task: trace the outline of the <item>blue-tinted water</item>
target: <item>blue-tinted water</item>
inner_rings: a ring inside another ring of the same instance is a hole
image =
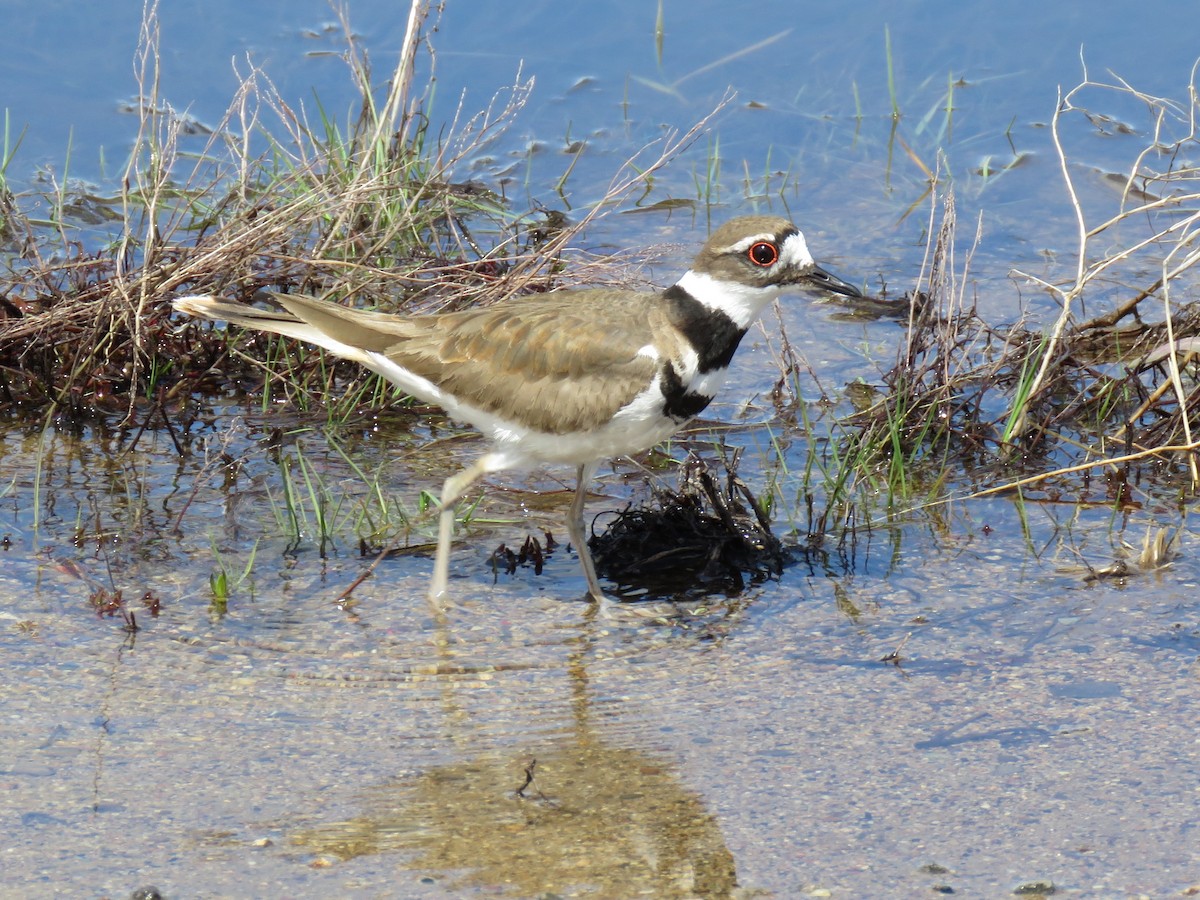
[[[221,446],[241,410],[217,409],[202,421],[182,462],[167,434],[152,431],[127,455],[129,436],[12,426],[0,446],[0,649],[7,669],[0,729],[4,880],[16,892],[119,896],[150,882],[172,895],[604,896],[909,895],[947,884],[962,895],[995,896],[1039,880],[1077,896],[1163,895],[1193,884],[1197,633],[1190,535],[1174,568],[1128,581],[1085,581],[1081,564],[1102,565],[1174,512],[1147,484],[1117,513],[1098,486],[1091,505],[977,500],[870,525],[857,539],[735,599],[593,611],[569,600],[581,587],[573,558],[560,549],[544,574],[491,575],[486,558],[498,541],[519,541],[534,523],[555,529],[566,503],[554,472],[496,485],[455,555],[455,602],[441,615],[423,601],[428,558],[388,560],[343,603],[336,600],[364,570],[354,538],[357,520],[391,497],[412,507],[475,449],[420,420],[336,436],[356,468],[294,412],[254,415]],[[763,207],[795,215],[820,259],[853,280],[908,289],[921,266],[928,215],[926,166],[955,187],[963,250],[984,216],[969,288],[990,320],[1055,312],[1012,268],[1051,278],[1072,270],[1075,226],[1048,128],[1059,94],[1090,74],[1185,102],[1196,42],[1174,3],[1018,4],[987,12],[967,4],[663,3],[660,59],[654,3],[470,5],[450,0],[421,63],[437,133],[461,105],[468,117],[522,76],[534,89],[503,135],[461,163],[461,176],[499,184],[517,209],[541,203],[578,214],[601,197],[623,160],[669,131],[685,131],[737,91],[695,143],[659,174],[644,203],[691,199],[695,210],[608,216],[586,235],[594,248],[670,245],[644,279],[664,282],[678,272],[712,220]],[[136,133],[134,61],[141,4],[48,4],[6,18],[0,53],[10,138],[26,133],[4,176],[20,191],[67,175],[112,186]],[[293,108],[347,115],[354,98],[335,16],[324,3],[171,3],[161,8],[162,96],[203,123],[219,123],[251,56]],[[794,470],[805,462],[804,434],[773,422],[762,396],[777,377],[765,334],[751,333],[719,419],[758,423],[735,432],[755,487],[781,477],[779,521],[804,522],[804,501],[763,458],[776,437]],[[1083,204],[1100,216],[1117,201],[1103,175],[1127,170],[1148,137],[1145,104],[1099,89],[1085,101],[1113,121],[1071,117],[1062,131]],[[888,323],[849,324],[799,299],[784,308],[790,336],[833,394],[889,365],[901,330]],[[311,460],[341,529],[322,559],[310,519],[292,542],[282,466],[261,444],[281,422],[289,432],[283,453]],[[393,68],[405,21],[396,4],[354,2],[349,20],[381,83]],[[603,475],[593,510],[620,508],[645,477],[624,463]],[[120,588],[142,627],[134,640],[90,601]],[[228,572],[229,602],[215,603],[211,575]],[[214,462],[224,448],[242,463],[233,478]]]

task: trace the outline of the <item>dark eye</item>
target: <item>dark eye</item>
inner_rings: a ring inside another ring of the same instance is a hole
[[[779,258],[779,252],[777,247],[773,243],[765,241],[761,241],[752,245],[746,253],[751,262],[760,267],[768,267],[776,263]]]

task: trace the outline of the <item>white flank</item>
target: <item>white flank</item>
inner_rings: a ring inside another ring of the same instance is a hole
[[[641,357],[646,357],[656,361],[660,356],[658,349],[652,344],[646,344],[637,351],[636,356]]]
[[[330,350],[349,359],[358,361],[399,387],[407,394],[431,404],[439,406],[453,416],[454,399],[426,378],[417,375],[395,363],[381,352],[365,351],[339,344],[326,338],[318,343]],[[475,424],[472,420],[464,417],[463,420]]]
[[[712,398],[716,396],[724,384],[728,370],[725,368],[715,369],[705,373],[699,373],[699,358],[695,350],[690,346],[684,346],[673,361],[676,372],[687,393],[697,394]]]
[[[699,358],[697,352],[689,345],[685,344],[680,351],[680,355],[673,361],[680,381],[690,390],[699,368]]]
[[[496,448],[490,456],[487,471],[521,468],[540,462],[574,464],[636,453],[653,446],[676,431],[679,426],[661,413],[663,400],[658,376],[628,404],[597,430],[555,434],[536,431],[469,404],[460,402],[427,380],[410,372],[379,353],[367,353],[326,340],[322,344],[334,352],[360,362],[383,376],[409,394],[441,407],[451,419],[470,424],[493,442]]]
[[[728,371],[727,367],[709,371],[692,380],[689,387],[690,392],[711,398],[715,398],[720,392],[724,385]]]

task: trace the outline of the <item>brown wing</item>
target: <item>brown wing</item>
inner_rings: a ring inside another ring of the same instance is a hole
[[[438,317],[435,330],[398,343],[386,352],[392,360],[437,383],[470,404],[545,432],[564,433],[597,427],[649,385],[657,366],[654,360],[637,352],[652,339],[647,317],[654,295],[635,295],[606,291],[563,291],[537,298],[508,302],[499,306]]]
[[[493,307],[432,316],[406,317],[359,311],[321,301],[287,295],[274,298],[289,311],[341,343],[385,354],[395,363],[449,391],[464,402],[544,432],[567,433],[600,425],[650,384],[659,363],[637,352],[653,339],[651,320],[656,295],[602,290],[574,290],[509,301]]]

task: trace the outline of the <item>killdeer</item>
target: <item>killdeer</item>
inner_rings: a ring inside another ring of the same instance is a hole
[[[577,485],[566,524],[594,602],[603,597],[584,531],[583,514],[587,486],[603,460],[642,451],[663,440],[705,409],[717,392],[740,340],[765,306],[790,286],[813,287],[851,297],[861,297],[857,289],[816,265],[797,226],[779,217],[737,217],[715,230],[683,277],[660,293],[607,289],[566,289],[464,311],[409,317],[356,309],[301,295],[271,294],[280,310],[270,310],[199,295],[174,300],[175,308],[186,313],[307,341],[375,371],[414,397],[441,407],[451,418],[471,424],[491,440],[492,447],[467,468],[445,480],[441,498],[438,546],[429,593],[434,600],[446,594],[455,503],[481,475],[541,463],[567,463],[577,465]]]

